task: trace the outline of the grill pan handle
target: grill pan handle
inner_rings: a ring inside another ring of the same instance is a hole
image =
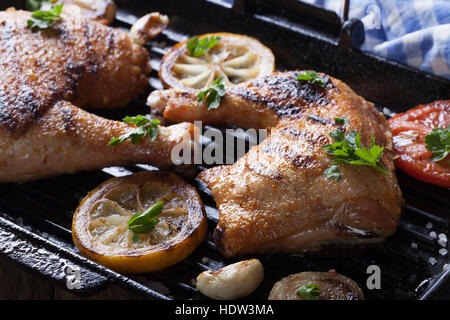
[[[329,34],[335,44],[345,48],[357,48],[361,47],[365,40],[364,25],[359,19],[348,19],[350,4],[350,0],[341,0],[340,13],[340,17],[336,12],[324,9],[320,7],[303,2],[299,0],[233,0],[232,11],[237,14],[242,14],[255,12],[259,8],[269,8],[270,10],[274,8],[283,9],[285,15],[289,14],[293,20],[305,26],[305,30],[314,30],[324,32]]]
[[[58,245],[36,234],[32,233],[4,218],[0,216],[0,257],[7,261],[14,263],[24,268],[31,273],[50,281],[55,285],[67,290],[75,295],[86,296],[92,295],[104,289],[112,283],[118,284],[148,298],[162,299],[165,300],[169,298],[143,285],[104,267],[96,264],[71,250]]]

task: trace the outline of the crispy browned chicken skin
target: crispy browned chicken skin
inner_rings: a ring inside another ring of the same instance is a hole
[[[13,119],[17,116],[19,110],[21,115],[17,126],[25,125],[37,115],[42,115],[55,101],[66,100],[85,109],[115,108],[124,106],[148,87],[147,75],[151,70],[148,53],[144,48],[134,44],[126,32],[86,19],[66,17],[62,21],[47,29],[33,31],[26,26],[31,13],[26,11],[0,11],[0,63],[2,67],[2,76],[0,80],[2,111],[1,116]]]
[[[214,197],[220,213],[220,220],[214,234],[215,241],[226,257],[241,254],[279,251],[294,252],[306,250],[315,250],[328,245],[347,245],[379,242],[394,233],[398,225],[402,204],[402,197],[394,172],[391,135],[384,117],[373,105],[356,94],[345,83],[330,77],[326,88],[296,80],[299,72],[285,72],[243,83],[228,89],[218,109],[207,110],[204,104],[197,104],[195,93],[189,94],[174,89],[152,93],[148,100],[153,109],[160,112],[168,119],[178,121],[202,120],[208,123],[233,123],[242,127],[265,128],[271,129],[270,136],[259,145],[253,148],[233,165],[216,167],[202,172],[198,177],[207,183]],[[373,134],[376,144],[386,147],[381,160],[389,173],[385,176],[372,168],[363,166],[339,165],[342,177],[339,181],[327,178],[324,173],[333,158],[321,147],[333,142],[328,133],[338,128],[346,131],[355,130],[361,133],[361,143],[367,147]],[[337,116],[349,118],[349,125],[338,125],[333,121]]]
[[[183,124],[166,128],[160,127],[160,134],[154,143],[146,138],[136,145],[126,142],[116,147],[107,146],[108,141],[133,129],[132,125],[105,119],[86,112],[73,105],[85,108],[116,108],[127,104],[148,86],[147,75],[150,71],[149,56],[145,49],[134,44],[126,33],[90,20],[65,16],[62,21],[45,30],[30,30],[26,25],[31,13],[24,11],[0,11],[0,63],[1,67],[0,90],[0,182],[18,182],[32,180],[63,173],[69,173],[112,165],[141,162],[150,163],[163,167],[171,165],[170,152],[174,145],[193,130],[192,124]]]

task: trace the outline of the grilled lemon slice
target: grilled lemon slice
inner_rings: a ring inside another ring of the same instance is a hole
[[[219,43],[202,55],[197,57],[192,57],[189,53],[187,47],[188,40],[178,43],[162,58],[159,74],[161,80],[166,88],[193,89],[201,89],[208,88],[219,77],[223,76],[225,85],[231,85],[246,81],[255,78],[269,75],[274,71],[275,65],[275,59],[271,50],[256,39],[247,36],[229,33],[211,33],[198,36],[199,40],[206,37],[220,37]]]
[[[87,195],[78,206],[73,218],[72,229],[73,241],[83,255],[105,266],[122,273],[140,273],[160,270],[176,264],[190,255],[203,239],[206,233],[207,225],[201,200],[195,189],[174,174],[157,171],[145,171],[128,176],[109,179]],[[164,206],[161,213],[157,217],[159,221],[149,233],[136,234],[128,228],[128,222],[133,215],[150,208],[159,202],[163,202]]]

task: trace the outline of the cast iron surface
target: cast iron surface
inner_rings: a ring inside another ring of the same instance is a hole
[[[94,294],[114,282],[149,298],[162,299],[205,299],[196,289],[194,280],[201,271],[215,269],[247,257],[224,259],[210,239],[218,218],[214,203],[208,192],[195,179],[195,174],[203,168],[178,173],[198,189],[205,203],[209,226],[209,236],[188,259],[164,271],[140,275],[122,276],[82,257],[71,241],[71,223],[72,215],[79,202],[86,194],[108,178],[154,168],[146,165],[116,167],[90,172],[62,176],[30,183],[0,185],[0,257],[16,264],[51,281],[64,289],[71,280],[67,266],[81,268],[81,289],[72,289],[73,293],[84,295]],[[157,10],[169,15],[171,22],[169,29],[148,45],[153,71],[149,78],[150,86],[149,91],[162,88],[157,73],[161,57],[175,43],[195,34],[220,31],[243,33],[258,38],[272,49],[276,55],[278,70],[312,68],[340,78],[369,100],[374,101],[387,117],[393,112],[400,112],[420,103],[449,98],[450,82],[357,51],[345,49],[300,27],[298,23],[285,20],[281,24],[274,15],[265,15],[256,8],[240,14],[233,13],[231,8],[209,1],[167,1],[117,1],[120,7],[114,26],[126,29],[143,13]],[[396,234],[381,246],[341,251],[331,250],[318,255],[293,255],[279,254],[258,256],[265,268],[265,281],[249,298],[266,300],[273,284],[284,276],[303,271],[325,271],[333,269],[354,279],[363,289],[367,299],[412,299],[432,298],[445,287],[450,271],[444,271],[444,265],[449,263],[448,256],[438,253],[443,247],[429,233],[448,234],[450,217],[450,202],[448,190],[419,182],[398,171],[398,177],[406,203],[400,226]],[[149,112],[144,96],[120,111],[101,112],[102,116],[120,120],[124,115],[144,114]],[[382,290],[368,290],[366,286],[366,267],[372,264],[380,266],[382,273]],[[212,143],[204,138],[204,144]]]

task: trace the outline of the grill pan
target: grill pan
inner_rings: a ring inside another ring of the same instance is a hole
[[[155,10],[169,15],[171,22],[169,28],[147,46],[150,53],[153,70],[149,77],[150,87],[147,93],[155,89],[163,89],[157,74],[161,57],[176,43],[196,34],[224,31],[244,34],[255,37],[270,47],[274,52],[278,69],[313,69],[327,73],[344,81],[358,93],[374,103],[387,117],[416,105],[450,97],[450,81],[433,76],[372,55],[349,48],[349,44],[358,45],[361,41],[358,21],[343,21],[332,12],[300,4],[296,1],[237,1],[232,5],[217,0],[165,1],[119,1],[114,27],[129,29],[139,16]],[[124,167],[112,167],[101,170],[57,177],[29,183],[0,185],[0,258],[42,277],[57,286],[66,289],[68,280],[67,266],[81,270],[80,289],[75,288],[70,291],[80,296],[90,296],[114,284],[151,299],[206,299],[195,288],[194,280],[199,273],[205,270],[218,268],[246,257],[225,260],[211,240],[211,234],[218,220],[218,213],[211,195],[195,178],[196,174],[206,168],[201,166],[187,172],[179,169],[179,174],[198,189],[204,202],[208,219],[209,230],[207,238],[188,259],[164,271],[138,275],[121,275],[83,257],[72,243],[71,234],[72,215],[80,200],[90,191],[109,178],[143,170],[156,170],[147,164]],[[355,280],[362,288],[367,299],[428,299],[445,294],[446,282],[450,275],[448,255],[441,255],[438,250],[449,248],[438,243],[432,233],[448,235],[450,219],[450,199],[448,190],[420,182],[399,171],[397,175],[406,203],[398,231],[384,244],[368,248],[357,248],[337,254],[330,250],[318,255],[298,255],[277,254],[257,256],[265,266],[265,279],[261,286],[248,299],[266,299],[274,283],[287,275],[303,271],[325,271],[332,269]],[[103,116],[116,120],[128,115],[149,113],[145,95],[122,110],[97,112]],[[366,286],[366,268],[373,263],[381,267],[381,290],[369,290]],[[14,1],[8,1],[0,6],[2,10],[9,6],[22,7]],[[225,130],[221,128],[205,127],[204,129]],[[212,142],[202,138],[204,145]],[[236,139],[250,139],[241,135]]]

